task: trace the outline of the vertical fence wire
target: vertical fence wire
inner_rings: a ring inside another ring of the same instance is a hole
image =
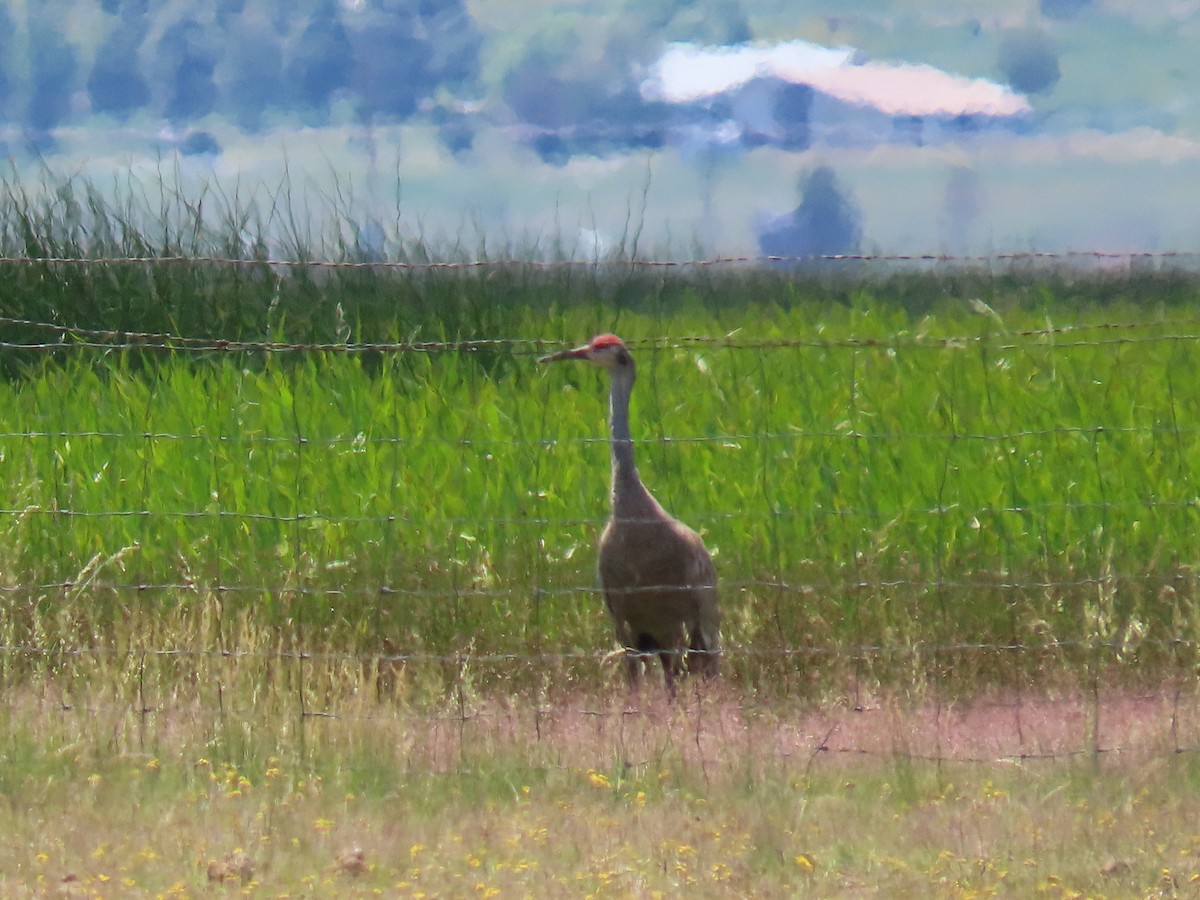
[[[315,712],[310,708],[306,649],[309,645],[306,625],[308,616],[309,594],[305,589],[308,581],[304,560],[305,484],[305,439],[299,409],[299,386],[294,383],[289,386],[291,422],[293,433],[293,456],[294,472],[291,502],[291,544],[293,593],[290,599],[295,612],[297,639],[294,663],[296,669],[298,706],[296,727],[299,738],[299,751],[302,758],[307,754],[307,735],[308,719]]]
[[[150,465],[154,450],[152,435],[154,431],[152,411],[156,394],[153,382],[148,388],[145,395],[145,407],[142,423],[142,466],[139,474],[140,514],[138,518],[138,545],[134,555],[133,574],[139,610],[143,607],[143,592],[141,587],[147,581],[142,572],[143,556],[139,549],[149,544],[149,518],[152,505],[150,494]],[[145,679],[147,658],[143,646],[137,660],[138,696],[138,733],[139,749],[145,753],[146,720],[153,708],[146,695]],[[136,439],[133,427],[134,422],[132,410],[127,422],[130,440]]]
[[[228,711],[226,707],[226,679],[230,670],[229,657],[226,580],[224,571],[225,519],[226,505],[229,501],[231,486],[227,487],[222,477],[221,452],[224,447],[232,459],[238,456],[236,436],[226,428],[227,417],[223,415],[218,418],[221,424],[211,444],[210,459],[212,474],[213,508],[217,518],[213,530],[213,590],[210,597],[204,597],[202,602],[211,605],[218,657],[211,666],[217,702],[217,729],[219,734],[227,734],[229,728]],[[217,387],[214,402],[220,410],[231,409],[234,399],[225,393],[224,379],[215,378],[212,383]]]
[[[325,603],[327,587],[319,574],[335,530],[323,530],[322,495],[314,483],[321,475],[322,441],[342,439],[309,428],[309,398],[296,368],[285,368],[291,422],[263,452],[290,455],[291,495],[260,527],[280,530],[290,550],[291,565],[283,584],[273,583],[265,573],[261,585],[235,584],[223,561],[231,539],[224,526],[248,512],[230,504],[231,488],[222,458],[243,456],[243,438],[223,415],[215,434],[171,435],[157,384],[151,378],[142,410],[131,410],[123,428],[115,424],[109,437],[77,434],[58,406],[47,411],[47,424],[25,423],[26,442],[45,441],[51,449],[50,477],[53,509],[46,512],[47,540],[65,560],[83,541],[75,532],[89,516],[132,515],[139,547],[152,546],[156,522],[171,511],[155,508],[152,474],[156,456],[165,441],[184,441],[208,457],[214,501],[209,509],[182,510],[185,523],[210,521],[212,597],[196,592],[213,610],[216,648],[173,648],[194,653],[214,675],[216,710],[221,730],[229,730],[225,684],[238,650],[227,603],[235,591],[265,590],[275,606],[295,617],[295,636],[280,639],[281,667],[293,669],[296,688],[296,730],[303,748],[309,718],[329,714],[320,665],[321,629],[317,606]],[[929,676],[932,724],[930,758],[939,760],[956,758],[941,736],[954,722],[952,678],[959,661],[999,656],[1011,676],[1012,694],[1005,704],[1011,713],[1019,756],[1027,750],[1025,713],[1039,698],[1027,696],[1025,661],[1034,652],[1018,619],[1022,596],[1039,588],[1035,582],[1015,580],[1004,597],[1006,640],[964,647],[951,604],[963,592],[962,579],[947,570],[950,535],[950,476],[971,437],[959,414],[968,394],[968,371],[976,362],[960,356],[949,368],[940,414],[944,422],[941,452],[933,451],[940,473],[928,508],[919,514],[932,518],[932,577],[918,590],[931,593],[937,619],[933,642],[916,646],[881,645],[867,623],[866,605],[879,597],[879,587],[856,582],[840,586],[852,636],[849,646],[830,651],[853,660],[853,707],[865,714],[873,706],[866,685],[870,672],[891,667],[905,654]],[[1083,642],[1043,651],[1083,658],[1080,698],[1086,707],[1084,744],[1093,759],[1113,749],[1106,736],[1113,714],[1105,701],[1106,675],[1120,665],[1123,637],[1116,626],[1121,579],[1133,574],[1115,569],[1110,548],[1125,499],[1112,495],[1106,477],[1114,463],[1119,427],[1142,433],[1150,427],[1132,420],[1083,429],[1098,497],[1095,503],[1099,523],[1101,568],[1080,575],[1075,586],[1091,595],[1078,611]],[[548,637],[548,607],[557,605],[565,590],[555,583],[547,562],[547,536],[556,524],[536,495],[549,467],[546,445],[558,435],[549,424],[553,415],[550,402],[542,402],[535,419],[516,423],[527,438],[516,451],[525,462],[531,493],[517,520],[495,525],[495,532],[518,547],[516,556],[530,559],[528,580],[494,603],[514,609],[513,597],[528,591],[527,644],[522,652],[510,654],[515,666],[549,661],[552,674],[567,665],[568,654]],[[479,619],[479,604],[490,602],[487,588],[472,582],[469,571],[475,552],[460,522],[449,520],[426,526],[432,534],[440,528],[450,555],[448,599],[456,644],[451,652],[428,662],[452,669],[460,761],[465,761],[473,724],[480,718],[473,667],[496,663],[483,661],[470,634]],[[816,511],[783,511],[775,501],[785,472],[773,464],[775,440],[796,440],[791,435],[773,435],[768,407],[762,403],[749,414],[758,429],[758,486],[765,517],[758,532],[765,538],[763,560],[770,576],[752,589],[768,594],[780,639],[780,669],[802,669],[820,656],[788,642],[782,623],[786,606],[802,595],[789,565],[796,557],[783,549],[786,515],[817,515]],[[90,510],[75,496],[65,446],[72,441],[100,446],[107,440],[141,446],[134,510]],[[1047,511],[1034,509],[1021,491],[1020,472],[1008,445],[1018,441],[994,394],[996,361],[991,344],[977,343],[982,407],[977,427],[991,430],[1005,476],[1004,495],[992,513],[998,521],[1012,515],[1030,529],[1046,526]],[[865,423],[870,415],[860,385],[874,348],[847,346],[839,376],[845,380],[851,438],[821,434],[805,437],[816,441],[849,440],[847,456],[861,475],[879,463],[881,439],[868,440]],[[1171,683],[1165,686],[1165,717],[1172,753],[1191,750],[1191,739],[1183,730],[1194,704],[1189,703],[1190,662],[1195,655],[1192,637],[1181,624],[1164,642]],[[138,641],[127,664],[134,681],[139,747],[145,750],[148,718],[162,707],[161,684],[147,674],[179,668],[169,649]],[[886,510],[875,497],[867,496],[859,509],[839,508],[832,515],[861,518],[865,526],[845,549],[856,558],[871,559],[877,550],[869,535],[883,530],[891,513],[916,515],[911,509]],[[1193,479],[1187,464],[1183,416],[1172,372],[1173,361],[1167,372],[1165,444],[1173,450],[1171,468],[1190,491]],[[392,395],[390,444],[384,453],[392,489],[404,481],[406,441],[411,438],[396,393]],[[393,564],[383,568],[379,584],[361,589],[376,605],[368,614],[378,636],[384,629],[383,605],[409,602],[393,583],[404,578]],[[134,552],[129,583],[112,587],[129,592],[140,611],[154,591],[166,587],[153,583],[160,567]],[[405,664],[403,649],[377,638],[362,657],[363,668],[373,672],[377,689],[384,684],[383,669]],[[411,524],[392,511],[378,525],[381,552],[396,560]],[[649,367],[646,414],[666,408],[667,383],[658,366],[659,349]],[[757,370],[760,392],[769,396],[777,389],[766,361],[767,347],[760,346],[746,371]],[[687,501],[685,481],[674,464],[665,466],[667,491],[676,504]],[[686,440],[670,431],[659,416],[657,452],[673,451]],[[1000,560],[1010,563],[1018,554],[1016,539],[1007,524],[1000,542]],[[709,733],[708,712],[696,699],[694,742],[699,750],[703,734]],[[220,409],[236,404],[223,379],[215,377],[216,392],[209,400]],[[62,646],[65,670],[75,670],[90,648]],[[539,701],[532,709],[533,728],[538,737],[552,724]],[[592,585],[573,585],[579,596],[601,607]],[[64,582],[56,591],[65,602],[80,591],[80,584]],[[1160,513],[1181,520],[1196,515],[1186,501],[1180,509]],[[1170,355],[1181,366],[1187,362],[1178,342]],[[488,438],[473,432],[463,439],[463,447]],[[1112,350],[1114,367],[1120,370],[1122,349],[1119,344]],[[813,752],[826,752],[831,745],[828,732]],[[597,486],[604,482],[603,473],[591,473]],[[917,436],[901,433],[891,439],[908,440]],[[732,516],[746,511],[717,510]],[[377,514],[363,511],[363,520]]]

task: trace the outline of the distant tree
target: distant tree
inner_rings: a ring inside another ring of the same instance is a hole
[[[685,41],[708,45],[745,43],[753,39],[753,33],[744,10],[739,0],[706,0],[700,3],[689,0],[670,0],[662,5],[672,8],[659,37],[667,41]]]
[[[138,19],[146,17],[152,0],[100,0],[100,6],[105,13],[119,16],[123,24],[132,24]]]
[[[528,60],[510,72],[504,82],[504,98],[521,119],[540,128],[554,130],[567,141],[567,145],[581,152],[602,153],[615,149],[658,147],[664,142],[666,116],[661,104],[645,102],[633,86],[582,71],[572,78],[565,78],[552,71],[540,67],[536,59]]]
[[[165,108],[166,117],[174,123],[183,123],[203,117],[212,111],[216,103],[217,91],[214,79],[215,60],[205,55],[189,55],[181,59],[175,73],[173,89]]]
[[[162,113],[173,123],[180,124],[205,116],[213,110],[218,96],[214,76],[220,37],[195,19],[190,17],[175,23],[165,30],[154,51],[154,67],[162,84],[167,85],[167,93]]]
[[[707,45],[718,45],[742,43],[752,40],[753,33],[741,4],[734,0],[626,0],[622,12],[611,21],[606,39],[606,55],[644,62],[648,62],[659,55],[664,44],[671,42],[688,42]]]
[[[774,103],[774,116],[783,134],[781,146],[790,150],[805,150],[810,144],[810,114],[814,93],[810,85],[785,83],[779,86]]]
[[[1027,94],[1042,94],[1051,92],[1061,76],[1057,51],[1051,38],[1043,32],[1035,29],[1021,29],[1007,32],[1001,39],[998,50],[997,67],[1007,82],[1017,91]]]
[[[6,119],[13,114],[12,103],[13,90],[9,69],[13,55],[13,46],[15,39],[15,27],[7,6],[0,6],[0,118]]]
[[[275,32],[282,34],[287,32],[297,19],[296,0],[254,0],[252,9],[250,11],[266,18]]]
[[[414,112],[421,98],[434,92],[437,81],[430,69],[433,53],[431,44],[421,36],[425,33],[412,7],[405,10],[394,3],[385,7],[356,14],[347,32],[353,63],[350,85],[359,100],[361,114],[368,119],[378,116],[400,119],[406,118]]]
[[[218,65],[215,78],[221,91],[221,107],[229,118],[245,131],[256,132],[261,128],[263,115],[272,107],[285,105],[289,98],[283,80],[284,64],[282,37],[270,21],[261,14],[249,12],[231,24],[228,30],[224,55]]]
[[[537,33],[502,81],[503,98],[519,119],[542,129],[556,130],[559,141],[548,141],[543,134],[535,148],[544,157],[559,161],[563,152],[605,153],[616,150],[659,147],[665,142],[671,113],[662,102],[644,100],[639,87],[647,69],[657,59],[668,41],[689,41],[705,44],[739,43],[750,39],[753,34],[737,0],[624,0],[619,15],[586,20],[572,30],[558,23]],[[580,37],[588,29],[587,40]]]
[[[600,154],[618,148],[662,146],[667,116],[662,104],[642,100],[632,66],[628,61],[607,55],[598,59],[581,59],[581,43],[576,35],[547,31],[531,42],[524,57],[505,75],[502,85],[504,100],[521,120],[541,128],[555,130],[563,141],[542,145],[552,147],[550,157],[556,160],[568,150]]]
[[[206,131],[197,131],[189,133],[179,146],[180,153],[185,156],[210,155],[218,155],[221,151],[219,143],[211,133]]]
[[[479,52],[483,37],[461,0],[376,0],[371,4],[348,10],[342,15],[354,58],[350,84],[364,119],[379,117],[403,119],[415,112],[422,101],[435,95],[440,85],[452,90],[476,83],[479,71]]]
[[[502,83],[503,96],[507,104],[521,120],[541,127],[560,128],[585,118],[588,113],[585,109],[592,91],[585,80],[565,78],[563,74],[568,68],[568,60],[576,56],[580,43],[574,34],[562,35],[552,34],[535,40],[518,63],[507,72]]]
[[[285,80],[295,105],[317,110],[325,110],[334,94],[350,86],[353,70],[352,47],[340,16],[337,0],[322,0],[321,5],[295,43],[285,68]]]
[[[433,109],[431,116],[433,122],[437,127],[440,142],[453,154],[463,153],[473,148],[475,132],[467,116],[448,110],[443,107]]]
[[[483,35],[462,0],[417,0],[416,6],[421,26],[430,44],[430,59],[428,64],[431,77],[440,83],[455,86],[471,85],[477,80],[480,70],[480,52],[483,42]]]
[[[834,172],[830,167],[822,166],[812,171],[801,183],[801,200],[799,206],[789,214],[773,222],[769,228],[759,234],[758,240],[761,252],[769,256],[820,256],[858,253],[862,238],[861,213],[839,186]]]
[[[1095,0],[1039,0],[1039,8],[1042,14],[1050,18],[1058,20],[1069,20],[1095,5]]]
[[[32,92],[24,117],[26,124],[37,132],[46,132],[60,124],[69,114],[72,95],[78,87],[77,75],[79,69],[76,50],[62,35],[62,30],[49,21],[36,20],[32,23],[29,42]]]
[[[246,0],[217,0],[216,4],[216,14],[218,23],[223,27],[235,22],[237,18],[245,12],[246,4]]]
[[[150,101],[150,91],[141,72],[138,51],[146,32],[144,22],[121,20],[112,30],[97,50],[95,61],[86,83],[87,92],[94,112],[111,114],[123,120]]]
[[[949,171],[943,196],[941,220],[943,239],[947,249],[953,252],[964,252],[969,249],[972,236],[985,204],[985,197],[982,182],[977,172],[965,165],[956,165]]]
[[[569,162],[571,154],[568,145],[560,136],[552,134],[542,134],[533,138],[530,145],[544,163],[560,167]]]

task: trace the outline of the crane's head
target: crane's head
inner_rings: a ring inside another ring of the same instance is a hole
[[[562,351],[542,357],[539,361],[544,363],[565,360],[584,360],[615,373],[625,371],[632,373],[633,367],[632,357],[622,340],[613,334],[600,334],[586,344],[576,348]]]

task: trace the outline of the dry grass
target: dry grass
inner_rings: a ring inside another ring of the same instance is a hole
[[[834,701],[823,707],[750,697],[729,689],[669,706],[651,691],[634,701],[548,692],[537,698],[452,697],[420,707],[375,699],[373,688],[340,698],[327,715],[299,719],[278,702],[222,715],[196,684],[147,713],[112,696],[81,696],[66,709],[61,692],[34,685],[10,693],[0,740],[0,792],[7,808],[0,820],[0,894],[103,897],[208,895],[233,891],[255,896],[675,896],[991,896],[1186,896],[1200,886],[1200,761],[1180,746],[1195,746],[1200,703],[1167,691],[1101,697],[1098,707],[1074,699],[994,698],[967,706],[871,701],[862,712]]]

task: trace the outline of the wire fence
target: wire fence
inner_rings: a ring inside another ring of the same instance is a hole
[[[208,264],[228,267],[268,266],[280,269],[366,269],[408,271],[432,271],[516,268],[547,269],[613,267],[655,269],[711,268],[754,265],[819,263],[926,263],[961,266],[1048,262],[1053,263],[1108,262],[1129,264],[1143,261],[1169,265],[1191,263],[1200,258],[1200,250],[1137,251],[1065,250],[1061,251],[1021,251],[980,254],[942,253],[865,253],[786,255],[721,255],[704,258],[680,259],[611,258],[597,257],[540,260],[527,257],[517,258],[440,261],[291,259],[257,255],[250,257],[185,254],[144,256],[66,256],[60,257],[0,256],[0,264],[63,266],[143,266]]]
[[[684,695],[678,705],[712,741],[764,727],[785,755],[995,763],[1141,753],[1191,754],[1200,748],[1200,579],[1192,544],[1200,499],[1191,468],[1200,455],[1200,408],[1189,366],[1200,353],[1200,317],[1174,314],[924,333],[919,328],[778,335],[659,335],[628,342],[648,359],[647,412],[671,412],[670,391],[719,367],[738,376],[754,402],[734,415],[735,397],[644,430],[656,488],[717,547],[725,619],[725,685]],[[227,379],[207,373],[195,382],[109,370],[74,384],[33,375],[10,386],[0,440],[10,499],[2,507],[0,680],[16,686],[40,677],[70,685],[80,699],[44,697],[40,708],[74,716],[174,717],[212,710],[229,717],[250,701],[233,686],[268,680],[299,721],[454,724],[461,746],[490,730],[544,735],[566,720],[654,728],[663,715],[654,698],[605,701],[619,682],[589,548],[605,521],[599,396],[566,423],[552,421],[560,383],[524,376],[528,404],[489,416],[496,394],[439,418],[424,407],[466,383],[468,399],[481,383],[463,370],[379,394],[316,368],[254,374],[243,363],[255,355],[345,360],[369,354],[455,359],[483,352],[508,354],[526,366],[562,342],[542,337],[390,342],[238,340],[91,328],[8,315],[0,327],[21,330],[0,352],[53,353],[100,363],[127,350],[234,361]],[[187,264],[415,270],[595,266],[586,262],[377,263],[158,257],[0,261],[66,267]],[[1200,252],[1055,254],[838,256],[823,261],[998,263],[1091,261],[1190,263]],[[394,698],[428,668],[458,702],[450,713]],[[698,268],[801,261],[782,257],[723,257],[704,260],[621,262],[633,268]],[[184,704],[170,686],[183,677],[227,685],[216,698],[199,690]],[[124,699],[107,701],[84,684],[98,673],[123,686]],[[795,719],[779,719],[778,696],[796,696]],[[579,685],[583,699],[563,699],[545,684]],[[496,689],[526,697],[516,708],[494,701]],[[440,502],[416,509],[410,499],[423,487]],[[903,725],[894,715],[900,695],[911,696]],[[354,699],[364,685],[374,688],[376,706]],[[690,482],[683,470],[704,471],[706,485]]]
[[[525,356],[538,356],[562,344],[544,339],[500,339],[350,343],[295,343],[192,338],[169,334],[92,330],[0,316],[0,324],[46,330],[59,339],[40,343],[0,341],[0,349],[44,351],[64,349],[68,338],[72,350],[165,350],[200,354],[250,352],[307,354],[324,352],[355,353],[449,353],[499,350]],[[691,336],[632,341],[632,348],[683,349],[690,347],[754,350],[817,348],[866,348],[893,349],[900,346],[939,350],[967,348],[986,340],[998,351],[1018,349],[1025,345],[976,335],[932,338],[900,335],[889,338],[850,338],[826,340],[812,338],[740,340],[727,337]],[[1158,343],[1195,340],[1197,334],[1186,329],[1200,328],[1200,319],[1165,323],[1180,330],[1161,334],[1164,323],[1101,323],[1084,326],[1062,326],[1013,332],[1011,337],[1014,341],[1094,332],[1118,333],[1115,337],[1083,339],[1056,345],[1061,349],[1143,343]],[[1139,335],[1135,332],[1151,329],[1157,333]]]
[[[715,760],[728,767],[753,757],[772,765],[802,766],[892,762],[985,766],[1124,759],[1135,766],[1148,758],[1194,757],[1200,750],[1200,695],[1193,680],[1146,689],[1107,687],[1049,695],[1039,691],[999,693],[962,702],[934,694],[921,703],[874,696],[857,703],[761,700],[717,689],[688,689],[670,705],[658,695],[644,693],[616,701],[603,697],[534,697],[496,702],[461,689],[436,708],[344,698],[338,704],[322,704],[317,690],[297,688],[291,710],[266,709],[227,690],[184,699],[178,690],[134,682],[110,702],[68,685],[59,696],[46,693],[22,708],[82,730],[135,731],[141,752],[152,752],[154,727],[178,730],[183,720],[218,733],[254,721],[261,732],[307,732],[311,741],[362,740],[364,734],[403,735],[411,772],[444,773],[489,753],[537,747],[526,767],[528,771],[612,766],[614,747],[623,753],[620,766],[638,768],[669,746],[700,767]],[[300,672],[306,655],[289,661]]]

